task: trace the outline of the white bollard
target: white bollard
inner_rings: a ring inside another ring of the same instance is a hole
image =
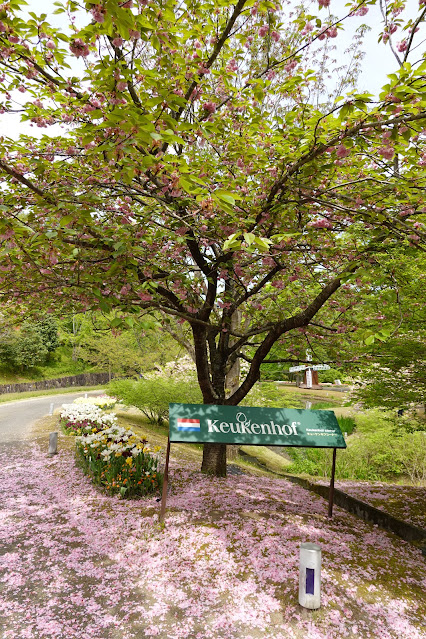
[[[49,447],[48,454],[51,455],[57,454],[57,452],[58,432],[51,432],[49,436]]]
[[[87,391],[84,396],[86,399],[88,396]]]
[[[305,408],[306,409],[308,410],[312,408],[312,402],[308,401],[306,401]]]
[[[321,548],[315,544],[307,542],[301,544],[300,549],[299,586],[299,604],[304,607],[310,609],[316,609],[320,607],[321,570]]]
[[[54,403],[51,403],[50,405],[49,416],[52,416],[53,415],[54,407]]]

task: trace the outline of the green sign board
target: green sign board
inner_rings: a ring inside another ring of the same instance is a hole
[[[169,407],[170,442],[191,443],[215,443],[278,446],[286,446],[332,448],[346,448],[345,441],[333,412],[324,410],[309,410],[231,406],[184,404],[171,403]]]

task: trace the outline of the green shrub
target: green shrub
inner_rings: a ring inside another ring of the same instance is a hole
[[[338,416],[337,419],[340,428],[342,432],[342,433],[346,433],[349,435],[353,433],[356,427],[356,422],[354,418],[350,416]]]
[[[422,431],[408,432],[404,429],[396,430],[392,419],[381,411],[369,411],[356,416],[356,433],[347,440],[348,449],[338,451],[336,462],[336,477],[342,479],[390,481],[400,477],[408,477],[415,482],[423,481],[426,477],[426,433]],[[309,474],[314,476],[329,477],[331,470],[332,449],[298,449],[288,448],[288,452],[294,462],[288,472]],[[342,431],[350,433],[349,424],[344,425],[344,421],[353,418],[338,418]]]
[[[344,382],[346,375],[346,373],[340,369],[335,369],[331,368],[324,371],[319,371],[319,381],[322,383],[326,383],[333,384],[336,379],[339,379]]]
[[[331,409],[335,408],[338,404],[334,402],[326,401],[319,401],[317,402],[313,401],[312,404],[312,410],[325,409]]]
[[[197,383],[193,379],[184,380],[157,376],[136,381],[128,380],[113,380],[108,387],[109,392],[126,404],[134,406],[143,412],[151,423],[160,424],[168,418],[169,403],[187,403],[198,404],[202,403],[201,392]]]
[[[108,389],[109,393],[126,404],[128,404],[127,398],[131,393],[136,380],[130,379],[114,379],[108,383]]]

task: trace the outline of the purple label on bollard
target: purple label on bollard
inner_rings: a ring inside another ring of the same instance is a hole
[[[315,570],[310,568],[306,568],[306,594],[309,594],[314,595],[314,580]]]

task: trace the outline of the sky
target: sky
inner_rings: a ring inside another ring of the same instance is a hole
[[[358,83],[359,92],[367,91],[377,95],[381,87],[386,82],[386,75],[393,72],[397,67],[397,63],[389,47],[378,43],[378,38],[381,28],[382,17],[378,6],[370,7],[369,12],[365,17],[353,18],[345,29],[345,33],[340,33],[335,42],[337,48],[335,54],[338,64],[345,62],[345,51],[350,44],[353,34],[358,26],[364,23],[368,23],[372,30],[365,35],[363,48],[366,53],[362,63],[362,68]],[[47,130],[38,128],[27,123],[20,123],[20,114],[7,114],[0,117],[0,135],[16,138],[22,133],[36,137],[46,134]],[[28,0],[27,11],[31,11],[37,14],[46,13],[53,23],[66,29],[67,19],[64,15],[52,15],[55,9],[53,0]],[[335,15],[343,16],[347,14],[346,0],[331,0],[330,8]],[[415,15],[418,8],[418,0],[407,0],[407,7],[406,14]],[[59,127],[50,127],[51,133],[56,135],[64,131]],[[17,99],[22,99],[22,94],[16,93]],[[327,14],[322,10],[323,16]]]

